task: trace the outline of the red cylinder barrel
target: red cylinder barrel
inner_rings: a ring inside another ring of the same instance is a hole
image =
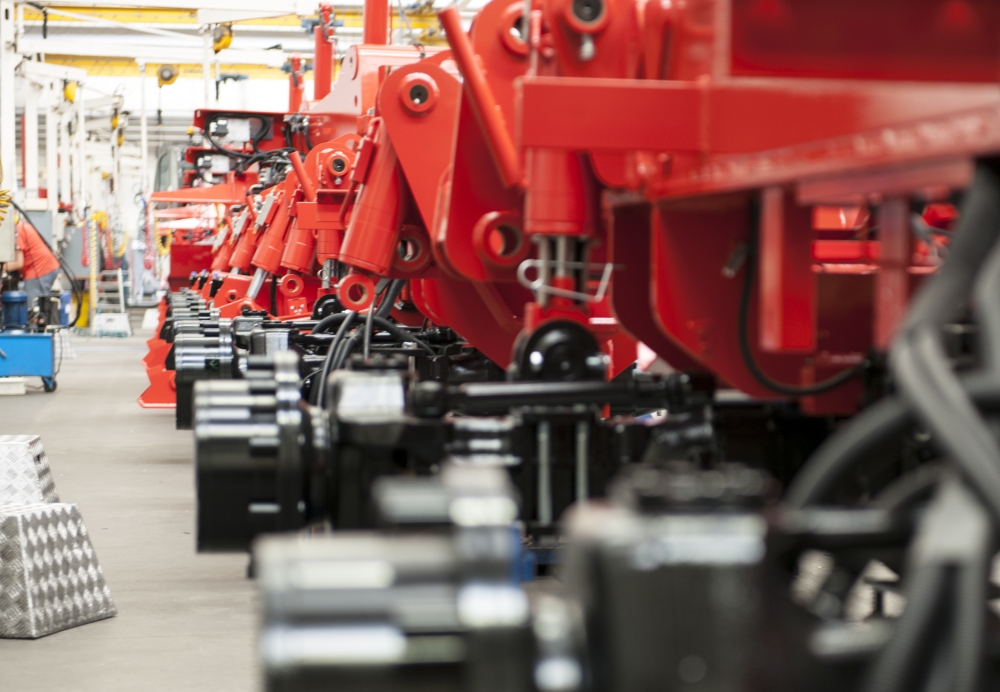
[[[281,260],[290,219],[287,196],[278,201],[279,206],[269,226],[260,239],[252,260],[252,265],[272,274],[276,273],[281,266]],[[295,190],[291,173],[284,183],[286,190]]]
[[[327,39],[321,26],[317,26],[314,30],[315,46],[314,69],[314,100],[319,100],[328,95],[331,89],[332,75],[333,45]]]
[[[384,45],[388,44],[389,5],[387,0],[365,0],[363,19],[363,43],[371,45]]]
[[[584,180],[584,173],[580,159],[576,153],[545,149],[535,149],[528,152],[527,162],[529,174],[525,198],[525,231],[529,234],[553,234],[576,235],[588,233],[587,197]]]
[[[256,242],[258,238],[258,234],[248,227],[243,232],[236,244],[230,259],[230,267],[238,270],[242,273],[248,272],[251,266],[251,262],[256,248]]]
[[[314,253],[316,245],[316,239],[312,229],[298,227],[297,220],[293,220],[279,265],[287,269],[303,273],[310,273],[313,263]]]
[[[359,199],[355,206],[340,251],[340,261],[380,275],[385,275],[391,267],[397,250],[399,230],[406,212],[407,194],[396,154],[384,127],[379,127],[375,137],[375,150],[368,175]]]

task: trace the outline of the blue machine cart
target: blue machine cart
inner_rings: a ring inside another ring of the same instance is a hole
[[[21,376],[34,376],[41,377],[46,393],[56,390],[54,359],[54,340],[52,334],[41,334],[0,332],[0,377]]]

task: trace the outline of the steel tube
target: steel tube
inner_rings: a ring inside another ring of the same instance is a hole
[[[439,13],[439,19],[453,53],[453,58],[463,78],[465,87],[485,133],[496,165],[505,185],[512,187],[521,183],[520,167],[516,148],[507,128],[504,117],[481,68],[468,37],[462,28],[459,10],[453,5]]]

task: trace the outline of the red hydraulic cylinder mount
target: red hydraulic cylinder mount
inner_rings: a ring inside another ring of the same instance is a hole
[[[319,21],[314,30],[315,47],[314,60],[314,100],[319,100],[328,95],[331,89],[332,78],[333,52],[334,39],[331,19],[332,5],[320,5],[319,12]]]
[[[370,45],[388,45],[389,7],[388,0],[365,0],[363,19],[364,23],[362,43]]]

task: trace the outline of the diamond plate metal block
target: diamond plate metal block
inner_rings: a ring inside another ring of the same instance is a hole
[[[117,612],[77,506],[63,503],[41,503],[29,505],[0,505],[0,638],[34,639],[83,624],[114,616]]]
[[[40,436],[34,435],[0,435],[0,505],[60,502]]]

